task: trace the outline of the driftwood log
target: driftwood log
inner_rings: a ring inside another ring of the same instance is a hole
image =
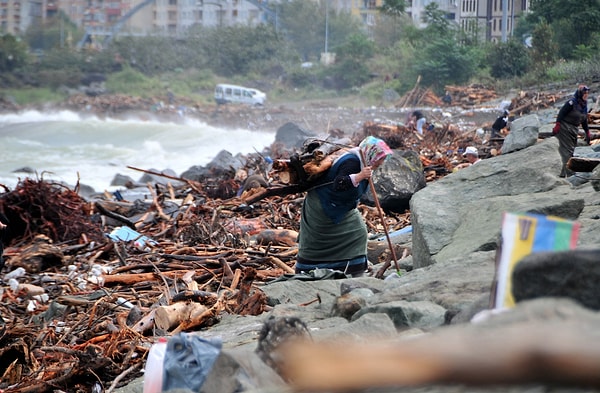
[[[600,165],[600,159],[580,157],[572,157],[568,160],[567,164],[567,168],[575,172],[592,172],[599,163]]]
[[[190,303],[179,302],[166,306],[160,306],[155,311],[154,320],[157,327],[166,331],[170,330],[178,326],[185,321],[190,320],[207,311],[207,307],[201,304],[192,302]]]
[[[355,391],[380,387],[403,386],[417,386],[433,384],[500,385],[539,383],[548,384],[563,384],[571,386],[600,387],[600,332],[574,321],[545,322],[532,327],[525,323],[492,328],[488,326],[468,332],[455,329],[395,342],[373,342],[362,344],[344,342],[328,343],[292,342],[281,350],[285,366],[284,374],[286,379],[291,381],[296,391],[326,392]]]

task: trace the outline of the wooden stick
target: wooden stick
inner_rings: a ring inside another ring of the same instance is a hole
[[[281,260],[273,255],[269,255],[269,261],[276,266],[282,269],[285,273],[294,274],[295,270],[286,264]]]
[[[382,209],[379,202],[373,181],[371,176],[369,179],[369,181],[370,188],[373,195],[373,198],[382,223],[383,228],[394,263],[395,264],[396,272],[400,271],[395,251],[393,244],[389,235],[389,233],[385,224],[385,217]],[[359,150],[361,155],[362,160],[364,165],[367,165],[366,159],[362,150]],[[383,275],[383,271],[381,271],[381,275]]]
[[[177,326],[184,321],[189,319],[191,315],[197,315],[207,310],[207,307],[199,303],[190,303],[179,302],[166,306],[161,306],[156,309],[155,316],[155,325],[160,329],[169,330]]]
[[[179,177],[167,175],[156,171],[142,169],[131,166],[127,166],[127,168],[134,170],[139,171],[153,175],[164,177],[169,179],[176,180],[187,183],[193,189],[197,192],[200,193],[202,192],[202,188],[200,183],[190,180]]]

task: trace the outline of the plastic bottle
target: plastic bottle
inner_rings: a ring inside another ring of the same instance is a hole
[[[161,337],[158,342],[152,345],[149,352],[144,373],[143,393],[158,393],[162,392],[163,380],[163,363],[166,351],[167,343],[167,338]]]

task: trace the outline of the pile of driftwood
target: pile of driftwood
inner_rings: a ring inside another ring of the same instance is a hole
[[[157,336],[205,328],[217,323],[223,313],[257,315],[268,309],[261,287],[263,283],[294,271],[302,196],[293,189],[270,195],[260,194],[262,188],[245,190],[238,198],[235,191],[243,185],[233,178],[214,179],[202,183],[176,178],[178,185],[148,184],[150,199],[133,201],[119,200],[108,194],[102,200],[86,201],[74,189],[41,180],[24,179],[15,189],[0,194],[0,209],[10,221],[3,235],[5,265],[1,272],[2,288],[0,295],[0,388],[6,391],[39,392],[59,390],[90,391],[91,385],[98,384],[108,391],[139,376],[150,346]],[[355,146],[365,135],[375,135],[387,141],[393,148],[418,150],[429,182],[451,173],[462,149],[471,144],[480,147],[473,132],[462,132],[450,124],[444,125],[425,138],[402,126],[366,123],[361,133],[353,136],[345,147]],[[384,224],[376,208],[360,204],[359,208],[371,233],[398,230],[410,224],[410,214],[387,213]],[[318,156],[324,163],[334,152],[314,144],[310,157],[297,157],[303,166]]]
[[[201,185],[183,182],[180,188],[159,185],[149,186],[152,199],[144,201],[107,200],[85,201],[75,191],[58,184],[37,180],[24,179],[16,188],[0,195],[0,208],[10,220],[4,236],[6,266],[2,271],[3,290],[0,294],[0,389],[23,392],[66,391],[89,391],[95,383],[108,391],[140,375],[148,351],[156,336],[205,328],[218,322],[223,313],[254,315],[264,312],[268,307],[260,284],[292,272],[297,250],[294,246],[300,214],[301,198],[293,194],[266,198],[251,206],[237,196],[226,200],[209,198]],[[374,208],[360,206],[371,231],[380,233],[382,225]],[[392,216],[385,221],[390,231],[409,224],[402,216]]]
[[[496,98],[496,94],[494,90],[479,84],[473,84],[469,86],[445,86],[447,96],[450,100],[446,103],[429,88],[423,88],[419,86],[420,82],[420,77],[414,88],[401,97],[395,104],[396,107],[402,108],[409,107],[450,105],[470,108],[481,103],[492,100]]]
[[[511,100],[510,109],[512,115],[519,116],[540,110],[545,108],[552,107],[556,102],[562,98],[562,95],[556,93],[540,92],[535,93],[531,92],[521,91],[516,97]]]
[[[443,102],[430,88],[422,88],[417,86],[413,89],[400,98],[395,104],[396,107],[401,108],[411,107],[428,106],[441,106]]]
[[[450,95],[452,105],[467,107],[471,107],[495,99],[497,96],[495,90],[480,84],[472,84],[468,86],[455,86],[449,85],[445,87],[446,92]]]

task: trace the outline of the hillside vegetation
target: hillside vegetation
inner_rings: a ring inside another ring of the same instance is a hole
[[[553,82],[589,83],[600,75],[599,44],[600,24],[594,23],[600,15],[600,3],[592,0],[564,0],[532,1],[530,13],[519,20],[514,36],[504,43],[483,43],[481,31],[466,32],[460,29],[433,3],[426,7],[425,21],[428,27],[417,29],[405,14],[402,1],[384,1],[377,26],[368,37],[360,23],[347,13],[329,13],[328,24],[329,50],[335,54],[335,62],[327,66],[321,64],[326,10],[318,3],[295,0],[280,5],[278,25],[232,26],[213,28],[193,27],[177,38],[158,35],[143,37],[116,36],[108,46],[98,42],[80,49],[73,46],[84,33],[61,13],[49,19],[46,24],[30,27],[22,38],[7,34],[0,37],[0,98],[21,104],[61,101],[74,92],[125,94],[143,97],[165,96],[168,91],[179,97],[185,97],[199,102],[212,101],[212,92],[216,83],[225,82],[245,85],[267,91],[270,102],[328,98],[358,97],[364,103],[379,103],[385,90],[402,95],[414,87],[416,80],[442,96],[446,86],[480,83],[502,92],[512,88],[525,88]]]

